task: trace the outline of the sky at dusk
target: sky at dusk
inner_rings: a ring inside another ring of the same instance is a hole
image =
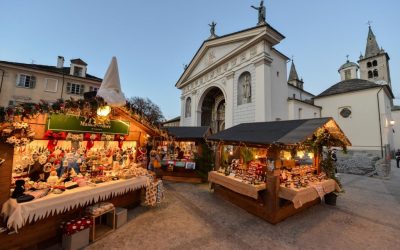
[[[155,0],[151,1],[93,0],[71,0],[65,1],[43,0],[38,1],[24,0],[0,0],[0,60],[17,62],[42,64],[55,66],[59,55],[64,56],[66,61],[65,66],[69,66],[69,59],[82,58],[88,65],[88,73],[103,78],[112,56],[117,56],[123,93],[128,97],[136,96],[147,97],[160,106],[165,117],[169,119],[180,115],[180,91],[173,86],[183,72],[183,65],[189,63],[203,41],[209,37],[209,23],[216,21],[216,35],[223,35],[256,26],[258,13],[249,5],[259,5],[259,0]],[[392,85],[396,98],[400,98],[400,1],[396,0],[266,0],[266,21],[286,37],[276,48],[290,58],[293,56],[299,76],[303,78],[305,90],[317,95],[340,80],[337,70],[346,60],[348,54],[351,61],[357,61],[361,51],[364,55],[368,30],[367,22],[370,21],[379,45],[389,54]]]

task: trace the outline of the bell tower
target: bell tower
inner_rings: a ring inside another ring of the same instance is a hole
[[[379,48],[376,38],[372,30],[370,24],[367,38],[367,42],[364,56],[360,54],[360,60],[358,61],[360,69],[360,78],[363,79],[375,82],[378,84],[388,84],[391,88],[391,83],[389,65],[390,56],[382,49],[384,48]]]
[[[288,79],[288,83],[292,85],[301,89],[303,89],[303,84],[304,84],[303,80],[298,77],[297,71],[295,67],[295,65],[293,59],[292,59],[290,71]]]

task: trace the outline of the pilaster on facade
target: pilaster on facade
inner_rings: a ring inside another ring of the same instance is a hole
[[[272,95],[271,70],[270,66],[272,62],[272,58],[268,56],[264,52],[263,56],[254,61],[255,71],[255,80],[256,84],[255,99],[255,105],[256,109],[255,116],[255,121],[257,122],[266,121],[270,121],[272,118],[272,111],[271,107]]]
[[[225,80],[226,86],[225,84],[226,95],[225,100],[226,104],[225,115],[225,127],[229,128],[233,126],[234,106],[234,100],[233,102],[234,94],[234,72],[229,72],[226,76]]]

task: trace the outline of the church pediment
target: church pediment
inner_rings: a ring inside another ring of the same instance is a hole
[[[248,41],[248,40],[244,41],[240,41],[218,46],[211,47],[204,51],[203,56],[204,57],[200,58],[192,71],[188,78],[192,76],[197,74],[208,67],[222,58],[228,55],[234,51],[242,45]]]
[[[277,44],[280,40],[284,38],[283,36],[268,25],[262,25],[264,26],[259,26],[246,30],[230,34],[213,39],[204,41],[202,45],[199,49],[182,75],[176,84],[176,88],[181,88],[190,80],[197,77],[217,65],[221,64],[230,58],[239,54],[252,46],[254,46],[262,40],[267,40],[273,45]]]

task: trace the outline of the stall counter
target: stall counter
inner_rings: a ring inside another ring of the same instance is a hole
[[[321,182],[312,183],[309,187],[302,188],[298,189],[289,188],[281,186],[279,189],[279,197],[293,202],[294,206],[296,209],[300,207],[304,204],[308,202],[312,201],[318,198],[322,198],[324,195],[335,191],[339,192],[340,188],[336,182],[332,179],[328,179]]]
[[[238,179],[230,176],[226,176],[217,172],[218,171],[211,171],[210,173],[209,171],[208,179],[210,183],[213,183],[218,184],[238,193],[241,194],[251,197],[255,199],[258,199],[258,192],[266,189],[267,187],[265,183],[257,185],[253,185],[245,183]]]
[[[7,220],[7,227],[17,230],[27,224],[47,217],[56,214],[61,213],[80,206],[84,206],[89,204],[93,201],[96,202],[117,195],[145,187],[149,181],[149,178],[145,176],[140,176],[129,179],[113,181],[97,184],[94,187],[88,186],[67,190],[61,194],[50,194],[42,198],[28,202],[22,203],[17,203],[15,199],[10,198],[7,202],[3,204],[2,213]]]

